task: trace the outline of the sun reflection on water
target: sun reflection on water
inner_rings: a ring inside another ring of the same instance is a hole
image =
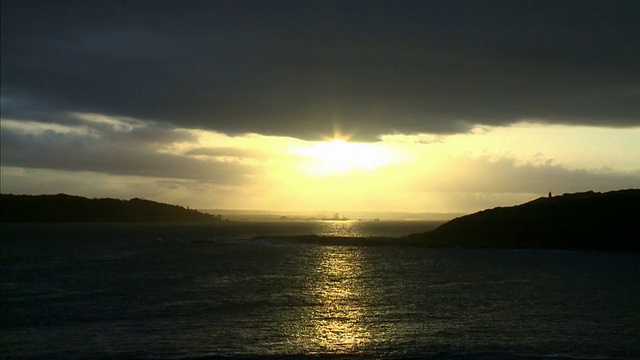
[[[361,223],[353,220],[347,220],[345,221],[326,221],[322,222],[324,226],[324,230],[317,235],[324,236],[332,236],[355,237],[362,237],[366,236],[361,226],[357,226]]]
[[[362,322],[363,315],[362,307],[363,287],[360,280],[361,274],[359,253],[348,251],[335,251],[343,249],[333,247],[328,249],[316,268],[318,281],[311,291],[320,304],[314,310],[311,316],[311,322],[315,335],[315,339],[320,347],[328,350],[339,351],[350,351],[365,346],[370,340],[370,336]]]
[[[372,335],[369,331],[365,320],[366,316],[366,309],[364,300],[367,296],[367,290],[362,282],[361,253],[344,247],[328,247],[317,247],[318,252],[307,285],[307,295],[311,304],[303,315],[304,326],[296,334],[297,340],[309,354],[334,353],[348,353],[365,349],[372,342]]]

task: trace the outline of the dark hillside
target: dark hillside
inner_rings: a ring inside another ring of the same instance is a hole
[[[184,208],[184,207],[135,198],[130,200],[106,199],[90,199],[82,197],[62,194],[54,195],[15,195],[1,194],[0,199],[0,222],[7,222],[207,222],[220,221],[219,217]]]
[[[640,190],[632,189],[601,193],[587,192],[537,199],[521,205],[510,207],[500,207],[453,219],[430,232],[410,235],[407,239],[429,246],[497,247],[608,250],[640,250],[639,222],[640,206]]]

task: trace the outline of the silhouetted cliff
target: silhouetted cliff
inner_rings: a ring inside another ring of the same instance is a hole
[[[7,222],[206,222],[221,221],[219,217],[184,208],[180,206],[166,204],[135,198],[130,200],[106,199],[90,199],[82,197],[62,194],[54,195],[13,195],[1,194],[0,199],[0,222]]]
[[[611,250],[640,251],[639,221],[640,207],[640,190],[633,189],[600,193],[588,192],[540,198],[518,206],[494,208],[454,219],[429,232],[411,235],[404,239],[409,243],[438,247],[462,246],[467,247],[543,248],[566,249]]]

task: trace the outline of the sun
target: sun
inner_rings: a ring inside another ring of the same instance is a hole
[[[390,164],[393,160],[389,149],[379,145],[363,143],[351,143],[341,139],[334,139],[330,141],[316,143],[306,148],[298,149],[295,153],[309,159],[303,165],[304,171],[309,174],[325,176],[329,175],[345,173],[358,170],[364,171],[373,169]]]

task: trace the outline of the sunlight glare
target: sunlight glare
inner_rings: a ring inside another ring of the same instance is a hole
[[[365,298],[370,295],[369,290],[362,281],[362,253],[354,251],[328,247],[320,252],[318,260],[309,290],[311,297],[321,305],[313,307],[311,312],[307,314],[310,327],[306,345],[312,353],[348,353],[366,348],[372,341],[372,336],[367,327],[366,319],[371,318],[372,314],[367,314],[367,308],[361,305]]]
[[[340,139],[335,139],[328,142],[321,142],[305,148],[294,150],[296,154],[307,158],[311,160],[303,164],[303,171],[308,174],[313,175],[325,176],[344,173],[356,170],[370,170],[391,164],[400,162],[399,158],[393,154],[391,150],[381,145],[358,143],[350,143]]]

